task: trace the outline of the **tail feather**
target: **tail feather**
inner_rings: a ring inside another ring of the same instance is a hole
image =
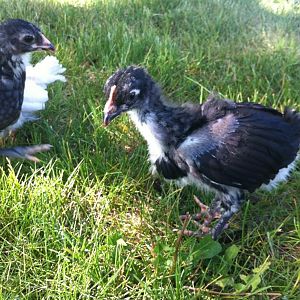
[[[57,58],[53,56],[46,56],[43,60],[35,65],[36,66],[28,65],[26,68],[26,81],[32,81],[36,84],[44,88],[46,88],[48,84],[52,83],[58,80],[59,81],[65,82],[66,80],[65,76],[61,74],[63,74],[66,69],[62,67]]]
[[[22,107],[22,111],[26,111],[26,109],[30,108],[31,103],[33,105],[37,103],[41,103],[43,107],[38,110],[44,109],[44,106],[48,99],[48,94],[47,90],[42,87],[38,85],[33,81],[29,79],[26,83],[24,93],[24,99]],[[35,111],[35,108],[33,108],[32,111]]]
[[[284,116],[285,120],[291,124],[293,129],[290,133],[290,134],[294,136],[294,142],[295,146],[298,150],[299,152],[300,144],[300,113],[295,110],[288,108],[287,107],[284,111]],[[300,156],[297,157],[300,158]]]
[[[24,95],[21,114],[17,122],[8,128],[7,128],[6,132],[14,130],[22,126],[25,122],[34,120],[38,118],[35,114],[36,112],[45,109],[45,104],[48,100],[48,95],[47,86],[55,81],[59,81],[66,82],[66,78],[63,74],[66,69],[61,65],[56,57],[52,56],[47,56],[41,61],[34,66],[29,63],[30,60],[30,56],[28,56],[25,61],[26,69],[26,77]]]
[[[287,107],[284,111],[284,117],[287,121],[295,126],[300,130],[300,113],[295,110],[288,108]],[[300,135],[300,132],[299,133]]]

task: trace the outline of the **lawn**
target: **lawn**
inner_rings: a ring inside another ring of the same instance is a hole
[[[254,101],[282,110],[288,105],[300,110],[300,10],[295,1],[239,0],[107,0],[99,1],[43,0],[0,0],[0,18],[22,18],[38,24],[46,35],[57,47],[56,56],[67,69],[67,83],[54,83],[50,89],[50,100],[38,121],[27,125],[18,131],[15,142],[8,140],[5,145],[47,143],[54,145],[52,151],[39,155],[41,163],[1,159],[0,188],[0,299],[217,299],[221,298],[250,299],[300,299],[300,172],[296,171],[288,182],[271,193],[257,192],[260,201],[254,204],[247,202],[217,243],[209,239],[179,238],[172,230],[180,228],[179,214],[198,211],[192,197],[196,193],[207,205],[213,197],[191,187],[179,188],[150,175],[146,144],[126,116],[116,120],[106,129],[102,124],[104,101],[103,86],[107,78],[118,68],[133,64],[144,65],[162,86],[166,96],[177,102],[191,101],[197,103],[204,101],[211,91],[238,101]],[[33,56],[36,62],[45,55],[37,53]]]

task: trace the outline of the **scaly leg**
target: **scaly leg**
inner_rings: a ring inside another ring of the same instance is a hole
[[[48,144],[40,144],[42,145],[24,146],[18,146],[10,148],[4,148],[0,149],[0,156],[4,156],[8,157],[26,159],[36,162],[39,162],[39,159],[33,155],[39,152],[48,151],[52,146]]]
[[[200,208],[200,213],[195,214],[191,215],[189,214],[181,215],[180,218],[183,221],[187,220],[185,219],[189,219],[200,229],[197,231],[192,231],[190,230],[178,231],[184,235],[191,236],[199,237],[210,232],[212,230],[209,226],[212,221],[221,217],[221,209],[220,204],[221,202],[219,197],[216,197],[213,201],[213,202],[210,208],[204,204],[195,196],[194,195],[194,200],[199,208]],[[202,221],[200,220],[204,220],[202,225],[199,221]]]
[[[199,199],[195,200],[199,206],[201,210],[201,212],[195,215],[189,215],[189,214],[181,216],[181,219],[185,220],[188,218],[200,229],[196,231],[187,230],[179,231],[179,233],[184,235],[198,237],[202,237],[203,235],[210,234],[212,235],[213,239],[217,239],[218,237],[227,226],[229,221],[234,214],[239,210],[244,198],[244,195],[242,191],[235,192],[237,193],[220,195],[215,198],[210,208],[209,208],[200,202]],[[219,219],[216,225],[212,228],[209,226],[214,219]],[[204,221],[202,224],[198,222],[204,216]]]

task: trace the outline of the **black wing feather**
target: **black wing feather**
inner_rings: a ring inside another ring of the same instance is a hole
[[[167,153],[163,156],[156,160],[155,164],[157,172],[163,176],[167,179],[178,179],[186,176],[187,174],[187,172],[178,166],[178,165],[174,160],[169,157]]]
[[[236,119],[238,124],[237,128],[233,131],[227,133],[223,140],[218,143],[216,147],[204,153],[200,153],[194,161],[195,165],[200,173],[204,175],[211,180],[217,183],[253,191],[259,187],[264,183],[267,184],[270,180],[274,178],[280,169],[288,166],[295,158],[299,149],[300,133],[297,129],[300,125],[296,126],[284,118],[284,115],[273,109],[269,109],[259,105],[251,105],[247,103],[237,105],[236,109],[229,111]]]
[[[18,118],[20,114],[23,101],[24,90],[26,73],[23,71],[15,75],[12,67],[8,64],[8,60],[2,57],[0,67],[0,130],[4,129],[8,126],[14,123]],[[16,67],[16,62],[11,61],[11,65],[15,65],[13,66]]]

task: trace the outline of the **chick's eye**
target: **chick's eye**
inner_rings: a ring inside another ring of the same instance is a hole
[[[136,96],[140,94],[140,90],[136,89],[134,89],[130,91],[129,95],[130,99],[134,99]]]
[[[34,36],[30,35],[26,35],[25,37],[24,35],[23,41],[28,44],[32,43],[34,40]]]
[[[129,97],[132,101],[134,99],[136,95],[134,94],[136,93],[129,93]]]

